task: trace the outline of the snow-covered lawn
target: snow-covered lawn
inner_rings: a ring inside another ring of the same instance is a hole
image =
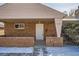
[[[7,56],[7,53],[11,53],[9,54],[10,56],[12,52],[13,53],[16,53],[13,55],[17,55],[17,53],[23,55],[32,55],[36,56],[34,55],[38,56],[42,55],[40,56],[79,56],[79,46],[71,46],[57,47],[44,47],[38,46],[36,47],[0,47],[0,56],[2,52],[2,55],[4,52]],[[22,54],[23,53],[25,54]]]
[[[0,53],[33,53],[33,47],[0,47]]]
[[[54,56],[52,55],[57,56],[79,56],[79,47],[77,46],[68,46],[64,47],[53,47],[55,48],[51,47],[47,47],[46,49],[48,53],[49,56]]]

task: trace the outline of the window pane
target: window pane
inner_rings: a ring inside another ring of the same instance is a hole
[[[15,28],[18,29],[24,29],[25,28],[25,24],[23,23],[17,23],[16,25],[15,23]]]

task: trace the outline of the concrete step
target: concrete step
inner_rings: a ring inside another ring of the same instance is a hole
[[[36,40],[36,44],[34,45],[45,45],[45,41],[43,40]]]

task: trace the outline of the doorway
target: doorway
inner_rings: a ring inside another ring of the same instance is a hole
[[[44,45],[44,24],[36,24],[36,45]]]
[[[36,40],[44,40],[44,24],[36,24]]]

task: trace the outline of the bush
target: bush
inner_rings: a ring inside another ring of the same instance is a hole
[[[75,23],[68,23],[64,25],[63,24],[62,34],[63,32],[63,37],[67,38],[67,40],[74,42],[75,42],[79,43],[79,24]],[[68,37],[65,37],[66,36]]]

